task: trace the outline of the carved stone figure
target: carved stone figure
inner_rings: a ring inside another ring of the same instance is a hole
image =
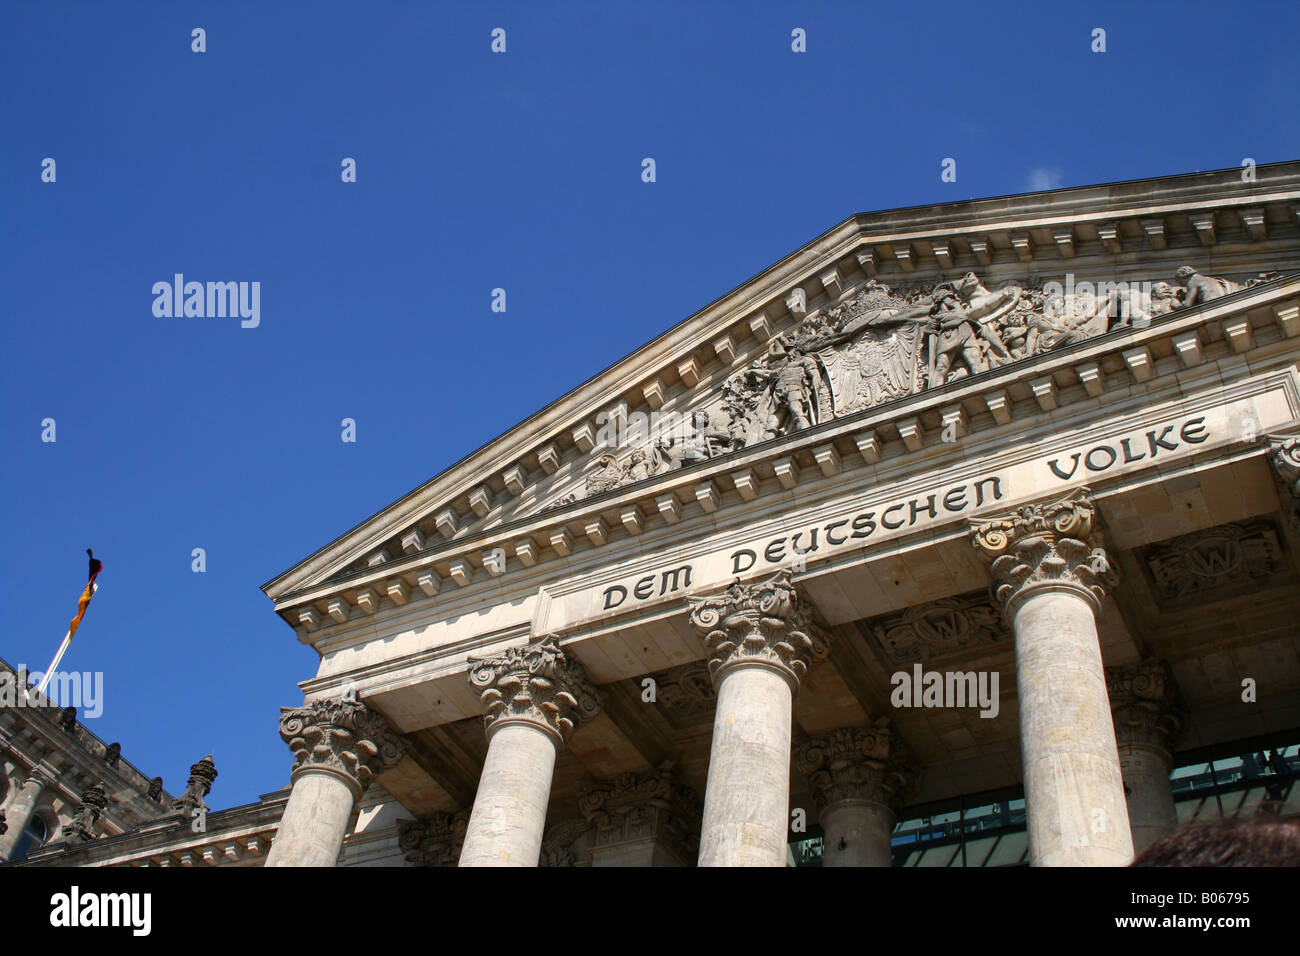
[[[707,411],[698,410],[691,414],[690,426],[682,430],[681,435],[670,435],[659,439],[655,447],[668,461],[670,467],[681,467],[710,459],[716,455],[732,450],[735,443],[732,433],[710,430],[711,417]]]
[[[172,813],[189,818],[195,810],[208,810],[203,798],[210,792],[212,784],[218,775],[212,756],[208,755],[190,768],[190,776],[185,793],[173,801]]]
[[[108,802],[107,794],[101,786],[93,785],[83,791],[80,805],[72,821],[68,824],[66,840],[70,842],[89,842],[96,838],[94,827]]]
[[[1154,284],[1151,291],[1149,307],[1149,313],[1152,318],[1165,315],[1181,307],[1183,303],[1182,298],[1186,290],[1178,289],[1166,282],[1161,281]]]
[[[773,398],[777,407],[785,412],[791,430],[801,430],[822,421],[825,381],[817,361],[808,355],[802,346],[792,343],[782,351],[778,341],[777,350],[769,360],[769,366],[757,366],[750,369],[750,374],[759,383],[770,383]]]
[[[956,285],[956,292],[960,297],[969,318],[979,323],[978,333],[987,364],[991,367],[1010,361],[1012,357],[1001,340],[998,330],[1004,320],[1014,309],[1021,295],[1020,286],[1010,285],[996,292],[990,292],[973,272],[968,272]]]
[[[1231,281],[1202,275],[1190,266],[1183,266],[1176,271],[1175,278],[1187,289],[1181,306],[1190,307],[1203,302],[1209,301],[1239,290],[1241,286]]]

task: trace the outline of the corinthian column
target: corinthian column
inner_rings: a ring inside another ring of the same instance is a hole
[[[721,595],[692,601],[691,622],[703,631],[717,699],[698,859],[699,866],[784,866],[786,857],[793,697],[811,660],[813,642],[806,632],[810,622],[810,608],[795,590],[787,572],[761,583],[742,585],[738,581]]]
[[[1137,854],[1176,825],[1176,814],[1169,778],[1172,768],[1172,751],[1186,721],[1186,710],[1167,664],[1160,660],[1134,666],[1107,669],[1106,676],[1123,778],[1128,794],[1128,810],[1134,850]]]
[[[354,807],[377,772],[395,765],[405,750],[405,742],[390,729],[384,717],[357,700],[353,691],[339,698],[314,701],[301,708],[283,708],[279,731],[295,756],[291,794],[265,866],[335,866]]]
[[[22,837],[40,800],[42,794],[46,789],[55,787],[55,779],[42,768],[34,768],[19,788],[18,792],[8,810],[7,832],[0,836],[0,860],[8,860]]]
[[[1279,497],[1287,518],[1296,534],[1300,535],[1300,437],[1290,436],[1271,436],[1264,436],[1269,445],[1268,457],[1280,493]]]
[[[881,718],[869,726],[846,728],[802,742],[795,750],[795,764],[811,783],[824,833],[823,866],[888,867],[892,864],[890,839],[899,807],[914,795],[918,782],[917,773],[906,764],[907,748],[895,734],[889,718]]]
[[[469,676],[472,686],[483,688],[482,700],[486,707],[485,721],[489,745],[458,865],[462,866],[538,866],[556,754],[578,722],[594,715],[599,709],[599,695],[577,663],[567,658],[554,641],[508,649],[502,657],[476,662]]]
[[[1047,866],[1124,866],[1134,857],[1117,748],[1109,707],[1095,617],[1106,588],[1117,581],[1094,530],[1096,512],[1086,488],[1065,499],[1020,509],[1014,514],[972,528],[973,545],[992,560],[993,591],[1014,631],[1021,742],[1031,864]]]

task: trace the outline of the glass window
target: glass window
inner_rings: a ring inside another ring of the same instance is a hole
[[[33,814],[23,831],[22,835],[15,846],[11,859],[15,860],[23,858],[30,852],[43,846],[48,837],[49,831],[46,821],[38,814]]]
[[[1005,834],[1000,839],[984,865],[989,867],[1013,865],[1022,862],[1027,857],[1028,843],[1027,831],[1020,830]]]

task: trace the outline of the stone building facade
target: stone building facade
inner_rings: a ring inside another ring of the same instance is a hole
[[[247,864],[288,865],[562,866],[567,865],[1120,865],[1179,821],[1237,800],[1289,802],[1300,731],[1300,162],[1225,171],[854,215],[264,585],[278,615],[321,659],[279,727],[294,762],[289,787],[252,806],[210,815],[205,834],[149,826],[30,856],[30,862]]]

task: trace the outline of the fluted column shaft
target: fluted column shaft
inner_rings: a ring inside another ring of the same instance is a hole
[[[735,584],[721,595],[694,601],[691,622],[706,632],[705,642],[710,654],[709,667],[718,692],[702,821],[698,866],[785,866],[789,816],[789,780],[793,697],[810,662],[813,642],[806,632],[811,611],[784,573],[768,581],[750,585]]]
[[[597,713],[600,697],[577,663],[567,658],[555,643],[546,642],[508,650],[502,657],[476,662],[470,674],[471,684],[482,689],[489,746],[459,860],[459,866],[538,866],[557,751],[578,723]]]
[[[1187,711],[1170,670],[1163,661],[1148,661],[1138,665],[1107,669],[1106,675],[1124,783],[1128,792],[1128,810],[1134,849],[1137,854],[1177,825],[1176,813],[1170,781],[1173,747],[1185,726]]]
[[[1093,530],[1095,510],[1085,490],[1062,501],[1020,509],[1015,515],[975,527],[974,545],[993,558],[994,589],[1014,632],[1023,769],[1031,864],[1043,866],[1124,866],[1134,857],[1117,747],[1111,718],[1095,617],[1105,588],[1116,579]]]
[[[790,745],[794,688],[782,673],[751,663],[728,670],[719,681],[701,832],[699,866],[784,866],[788,830]]]
[[[311,702],[302,708],[282,710],[281,733],[298,760],[292,775],[292,790],[265,866],[336,866],[354,808],[376,773],[397,763],[405,749],[402,739],[392,732],[383,716],[371,710],[350,694],[339,698]]]
[[[30,822],[43,791],[54,782],[40,771],[33,771],[21,785],[13,801],[6,810],[7,831],[0,838],[0,859],[8,861]]]

